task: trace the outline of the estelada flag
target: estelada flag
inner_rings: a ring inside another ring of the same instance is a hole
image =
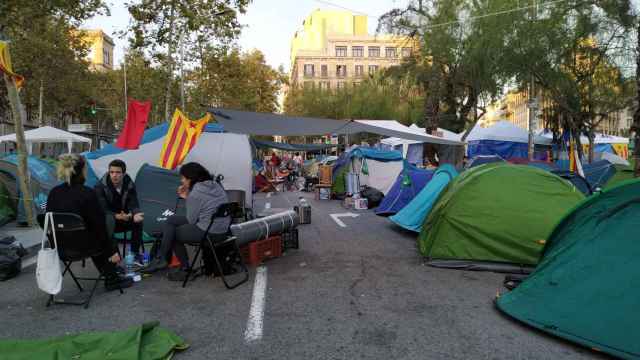
[[[176,109],[163,144],[160,156],[159,165],[164,168],[172,170],[182,163],[189,152],[195,145],[206,124],[210,121],[211,115],[209,114],[198,120],[193,121],[189,119],[178,109]]]
[[[148,120],[148,116],[151,109],[151,101],[141,102],[130,98],[128,105],[127,117],[122,131],[117,139],[116,146],[123,149],[138,149],[141,140]]]
[[[25,78],[13,72],[9,50],[7,42],[0,41],[0,72],[4,72],[12,78],[17,88],[20,89],[22,86]]]

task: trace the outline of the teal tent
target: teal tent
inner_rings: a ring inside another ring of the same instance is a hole
[[[452,165],[448,164],[442,164],[436,171],[428,183],[409,204],[404,207],[396,214],[388,218],[398,225],[408,230],[416,232],[420,232],[424,221],[442,191],[450,181],[457,177],[458,173]]]
[[[621,358],[640,359],[640,336],[637,329],[640,323],[640,279],[638,267],[640,256],[640,180],[632,180],[587,198],[571,211],[556,227],[546,243],[541,261],[533,273],[513,291],[498,298],[497,303],[498,308],[512,317],[536,328],[580,344]]]

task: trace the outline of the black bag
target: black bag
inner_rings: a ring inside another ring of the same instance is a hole
[[[11,236],[0,240],[0,281],[5,281],[14,277],[20,273],[22,267],[21,258],[25,256],[27,252],[20,243],[16,242],[15,237]]]
[[[215,249],[224,272],[228,274],[233,267],[234,260],[237,255],[233,244],[230,243],[224,246],[219,246]],[[213,251],[207,242],[206,245],[202,247],[202,257],[204,264],[204,271],[206,275],[220,276],[220,270],[217,265],[214,256]]]
[[[367,199],[368,203],[368,207],[369,209],[377,207],[382,201],[384,197],[384,194],[378,190],[374,188],[366,186],[360,193],[362,197]]]

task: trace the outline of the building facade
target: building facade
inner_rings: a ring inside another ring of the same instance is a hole
[[[338,89],[350,86],[356,85],[366,77],[384,68],[395,65],[399,65],[403,57],[410,56],[414,50],[412,46],[413,42],[405,38],[387,35],[369,35],[367,29],[367,16],[355,15],[349,12],[316,10],[309,15],[303,22],[303,29],[296,32],[292,41],[290,59],[291,59],[290,86],[295,88],[306,87],[313,87],[323,89]]]
[[[84,40],[89,44],[89,50],[88,59],[90,62],[90,66],[92,70],[99,71],[113,70],[114,66],[114,42],[112,38],[99,29],[95,30],[82,30]]]

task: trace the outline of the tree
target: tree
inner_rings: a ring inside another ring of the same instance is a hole
[[[633,154],[635,166],[635,177],[640,177],[640,21],[639,23],[636,35],[637,39],[636,48],[636,72],[635,76],[636,86],[636,108],[633,119],[633,123],[631,129],[634,135],[634,154]]]
[[[257,50],[243,53],[237,48],[218,48],[210,47],[203,52],[201,66],[193,70],[187,78],[190,87],[189,98],[194,100],[190,110],[194,111],[202,103],[216,106],[243,110],[263,112],[276,112],[278,108],[278,96],[281,86],[287,80],[282,69],[277,70],[267,65],[263,54]]]
[[[225,43],[237,37],[240,31],[240,25],[237,20],[235,9],[243,14],[250,0],[176,0],[172,1],[158,0],[138,0],[127,3],[128,9],[133,19],[129,29],[133,33],[132,44],[135,49],[148,49],[166,68],[166,72],[170,75],[166,82],[165,93],[165,118],[169,119],[171,104],[171,86],[173,79],[172,75],[174,70],[174,53],[178,46],[179,39],[183,38],[187,53],[195,53],[203,43],[209,43],[215,40]]]

